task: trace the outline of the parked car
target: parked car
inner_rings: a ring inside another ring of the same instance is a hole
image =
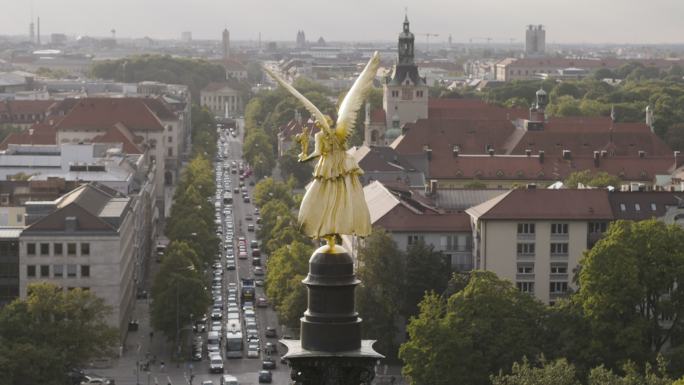
[[[276,369],[276,362],[272,358],[268,357],[262,361],[262,369],[265,369],[272,370]]]
[[[275,328],[270,326],[265,328],[265,336],[268,338],[277,338],[277,332]]]
[[[224,369],[223,360],[220,355],[221,354],[214,354],[210,356],[210,361],[209,366],[211,374],[212,373],[223,373]]]

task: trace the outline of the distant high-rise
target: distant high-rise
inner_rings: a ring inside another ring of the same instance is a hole
[[[543,56],[546,52],[546,31],[544,30],[544,26],[540,24],[541,25],[528,25],[525,34],[525,56]]]
[[[29,27],[29,39],[31,43],[34,43],[35,41],[35,26],[33,20],[31,20]]]
[[[545,31],[543,25],[528,25],[526,32],[525,47],[525,56],[543,56],[545,53]]]
[[[37,32],[36,41],[37,45],[41,45],[41,40],[40,23],[40,17],[37,17]]]
[[[188,42],[188,43],[192,41],[192,33],[189,31],[185,31],[181,33],[181,40],[184,42]]]
[[[229,32],[226,27],[223,32],[222,37],[222,42],[223,58],[224,62],[229,60],[230,52],[230,39]]]

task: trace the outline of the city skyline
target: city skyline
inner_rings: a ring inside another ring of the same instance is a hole
[[[529,24],[543,24],[547,31],[547,43],[683,44],[684,27],[678,17],[684,13],[684,3],[673,0],[628,3],[618,0],[593,1],[587,0],[560,0],[551,5],[549,1],[535,0],[517,0],[514,8],[505,0],[493,0],[484,4],[464,1],[448,2],[440,0],[406,0],[401,5],[390,0],[333,2],[322,3],[309,0],[298,0],[293,3],[270,1],[259,4],[242,0],[222,4],[211,0],[196,0],[189,7],[177,0],[148,0],[142,3],[131,0],[122,0],[112,3],[103,1],[69,0],[67,4],[44,0],[0,0],[0,5],[7,11],[0,14],[0,35],[28,35],[30,19],[41,18],[41,34],[64,33],[68,35],[111,36],[111,30],[116,30],[116,36],[122,38],[180,39],[181,32],[190,31],[195,40],[220,40],[220,31],[228,27],[233,40],[257,40],[260,34],[263,41],[294,41],[297,30],[304,30],[310,42],[322,37],[327,41],[394,41],[406,8],[418,42],[426,41],[425,33],[440,35],[430,39],[431,43],[446,42],[451,34],[454,43],[483,42],[489,37],[493,43],[524,43],[524,27]]]

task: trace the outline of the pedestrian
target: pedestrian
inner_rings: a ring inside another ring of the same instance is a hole
[[[150,340],[152,340],[154,335],[154,333],[155,332],[151,331],[149,333]]]
[[[163,361],[161,361],[160,364],[160,370],[163,374],[165,371],[165,365]]]

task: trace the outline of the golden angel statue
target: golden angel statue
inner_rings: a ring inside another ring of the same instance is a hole
[[[315,148],[311,154],[306,155],[306,146],[298,158],[302,162],[318,158],[313,174],[314,180],[309,184],[301,204],[298,218],[301,228],[306,235],[316,239],[325,238],[330,247],[334,247],[336,235],[342,234],[366,236],[371,232],[370,216],[359,177],[363,172],[352,156],[347,153],[347,141],[354,127],[358,111],[372,85],[379,63],[379,56],[376,51],[341,103],[335,127],[331,118],[323,113],[300,93],[276,74],[264,67],[265,71],[287,90],[302,102],[315,120],[315,125],[321,130],[314,135]]]

